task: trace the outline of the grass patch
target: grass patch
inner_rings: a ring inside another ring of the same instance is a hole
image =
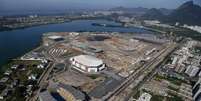
[[[94,74],[87,76],[90,77],[92,79],[96,79],[100,76]]]
[[[155,78],[155,80],[159,81],[166,80],[176,85],[181,85],[183,83],[188,83],[186,81],[182,80],[179,79],[174,77],[164,76],[156,75]]]
[[[151,100],[152,101],[163,101],[164,97],[159,95],[152,95]]]
[[[179,89],[171,86],[168,86],[168,89],[176,91],[180,90]]]
[[[170,92],[168,92],[168,96],[169,95],[172,97],[168,97],[167,100],[168,101],[184,101],[182,98],[177,95]]]

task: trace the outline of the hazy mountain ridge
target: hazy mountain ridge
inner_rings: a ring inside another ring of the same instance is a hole
[[[187,2],[182,5],[176,9],[171,12],[170,14],[166,15],[162,13],[159,9],[152,9],[148,10],[145,14],[141,16],[143,19],[154,20],[159,20],[166,23],[170,23],[174,24],[174,23],[178,22],[182,24],[197,25],[201,25],[201,7],[198,5],[194,4],[194,2],[192,1],[188,1],[190,2]]]
[[[123,11],[125,13],[134,14],[141,15],[146,13],[147,11],[148,10],[150,9],[141,7],[133,8],[128,8],[120,6],[121,7],[117,7],[109,9],[109,11]]]
[[[160,20],[164,18],[165,16],[159,9],[153,8],[151,9],[149,9],[146,13],[142,15],[140,19],[153,20]]]
[[[168,17],[171,23],[172,22],[179,22],[183,24],[197,25],[201,25],[201,7],[193,3],[193,1],[188,1],[190,2],[187,2],[182,5],[171,13]]]

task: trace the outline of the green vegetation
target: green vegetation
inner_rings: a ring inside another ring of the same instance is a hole
[[[180,89],[170,86],[167,87],[171,90],[178,91]]]
[[[26,100],[24,95],[21,93],[23,92],[21,88],[19,87],[18,87],[14,90],[15,91],[11,93],[13,94],[5,99],[8,101],[25,101]],[[25,91],[25,88],[24,89]]]
[[[8,63],[0,68],[0,78],[2,78],[5,71],[9,69],[12,65],[12,63],[11,65],[12,61],[9,61]]]
[[[176,85],[181,85],[183,83],[188,83],[186,81],[173,77],[166,76],[156,75],[155,78],[155,80],[159,81],[166,80]]]
[[[184,29],[183,27],[183,30],[173,31],[173,33],[177,36],[189,37],[195,40],[199,40],[197,41],[201,40],[201,34],[200,33],[189,29]]]
[[[95,79],[99,77],[98,75],[92,74],[93,75],[89,75],[89,76],[91,79]]]
[[[151,101],[163,101],[164,97],[159,95],[152,95]]]
[[[7,64],[6,66],[8,69],[6,70],[8,70],[12,69],[10,67],[14,65],[18,65],[22,68],[24,68],[24,71],[23,69],[19,70],[16,71],[11,74],[11,78],[14,79],[18,79],[22,82],[26,82],[28,78],[29,75],[32,74],[36,74],[41,75],[43,71],[42,69],[38,69],[36,66],[41,63],[39,62],[41,61],[27,61],[17,60],[13,60],[13,61]]]
[[[138,92],[133,96],[133,98],[138,99],[140,96],[140,91],[136,91]]]
[[[37,88],[36,81],[32,81],[28,80],[28,77],[32,74],[37,75],[37,77],[36,78],[40,76],[43,73],[44,69],[38,68],[37,67],[37,66],[42,63],[39,61],[31,61],[17,60],[13,60],[11,61],[3,67],[8,69],[5,70],[10,70],[12,71],[13,72],[9,75],[10,79],[3,85],[8,85],[13,84],[14,80],[18,81],[18,85],[17,83],[16,87],[12,88],[12,90],[8,97],[7,96],[6,100],[11,101],[25,101],[26,86],[30,84],[34,85],[33,86],[33,89],[35,89]],[[18,67],[17,69],[13,69],[11,70],[11,65],[12,66],[14,65],[18,65]],[[7,87],[4,87],[2,86],[0,90],[1,91],[2,91]],[[3,77],[3,73],[0,74],[2,74],[1,77]],[[22,86],[17,86],[20,84]]]
[[[195,53],[198,54],[200,54],[201,56],[201,47],[195,47],[194,50],[195,48]]]
[[[168,101],[183,101],[183,99],[177,95],[170,92],[168,92],[168,95],[172,97],[168,97],[167,100]]]
[[[198,41],[201,40],[201,34],[198,32],[188,29],[179,27],[177,28],[166,28],[158,26],[147,26],[145,27],[151,28],[155,30],[162,31],[162,32],[166,32],[168,36],[169,35],[170,35],[174,37],[179,36],[185,37],[189,37],[193,39],[198,40]],[[173,34],[170,34],[171,33]]]

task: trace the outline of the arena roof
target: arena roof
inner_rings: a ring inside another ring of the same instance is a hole
[[[56,39],[63,38],[61,36],[53,35],[54,36],[50,36],[47,38],[55,40]]]
[[[97,58],[93,56],[87,55],[81,55],[73,57],[74,60],[79,63],[86,66],[95,67],[100,65],[104,63],[103,62],[102,60]]]

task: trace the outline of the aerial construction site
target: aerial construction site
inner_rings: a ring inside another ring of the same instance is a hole
[[[133,100],[141,101],[139,96],[133,98],[133,95],[139,94],[140,89],[143,87],[150,88],[143,84],[145,84],[152,79],[158,73],[160,66],[175,49],[178,45],[170,39],[162,35],[154,34],[143,34],[127,33],[105,32],[50,32],[45,34],[44,32],[40,46],[17,59],[11,64],[11,69],[4,73],[6,76],[0,81],[5,83],[8,79],[5,77],[10,76],[17,82],[17,77],[21,81],[27,95],[19,98],[34,101],[38,99],[42,101],[47,99],[63,101],[116,101]],[[143,93],[141,97],[146,96],[150,98],[149,94]],[[16,71],[17,75],[13,73],[12,71]],[[6,90],[1,94],[5,94]],[[149,82],[150,86],[153,83]]]
[[[50,33],[45,33],[43,37],[43,43],[41,52],[46,56],[46,58],[54,62],[54,64],[51,69],[52,69],[48,77],[45,81],[41,81],[46,84],[45,89],[55,89],[48,93],[58,93],[62,96],[66,95],[58,91],[58,87],[60,87],[60,84],[68,85],[76,90],[81,92],[81,95],[73,95],[73,93],[69,91],[74,99],[78,98],[83,94],[85,100],[111,100],[111,101],[115,99],[117,101],[128,97],[127,94],[132,93],[132,91],[126,91],[126,88],[130,86],[134,82],[136,82],[136,87],[147,76],[154,71],[154,70],[167,54],[173,50],[176,44],[169,39],[156,35],[137,34],[129,33],[90,32],[84,32],[80,33],[72,32],[55,32]],[[115,97],[117,93],[118,95],[122,92],[125,93],[119,97]],[[135,87],[133,85],[133,90]]]

